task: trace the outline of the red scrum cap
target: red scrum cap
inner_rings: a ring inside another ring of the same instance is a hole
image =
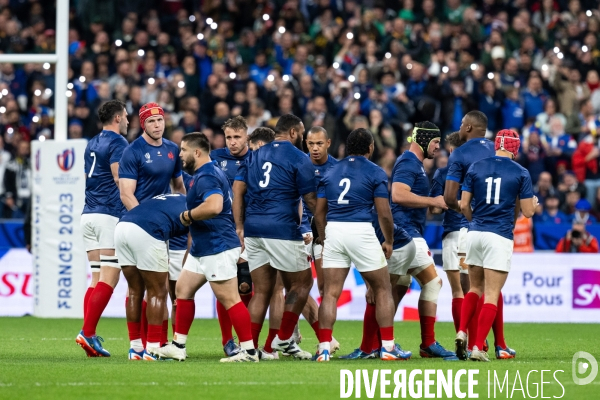
[[[139,117],[141,129],[145,131],[145,121],[149,118],[153,116],[158,115],[164,116],[164,110],[156,103],[151,102],[146,104],[142,106],[139,112]]]
[[[509,129],[505,129],[498,132],[495,141],[495,151],[502,150],[512,153],[515,159],[516,158],[520,147],[520,139],[518,133]]]

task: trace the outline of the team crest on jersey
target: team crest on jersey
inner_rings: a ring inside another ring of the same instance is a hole
[[[315,175],[320,175],[320,172],[317,168],[315,171]]]
[[[67,149],[58,155],[57,156],[57,163],[60,169],[65,172],[69,171],[74,165],[75,159],[75,153],[74,148],[70,148],[72,149]]]
[[[172,152],[170,151],[168,154],[168,158],[172,160],[174,159],[174,156]]]
[[[485,144],[486,141],[484,140],[480,140],[480,141],[481,144]]]
[[[279,145],[277,142],[275,145],[274,143],[274,147],[278,147]]]
[[[160,151],[157,151],[157,155],[159,156],[163,156],[162,155]]]
[[[350,158],[349,160],[350,162],[354,162],[355,160],[355,158]]]
[[[152,161],[150,157],[150,154],[148,153],[145,154],[146,162],[147,163],[151,163]]]
[[[227,171],[227,167],[226,169],[227,164],[227,160],[224,160],[220,162],[221,169],[224,171]]]
[[[240,161],[238,159],[236,162],[236,165],[240,165]]]

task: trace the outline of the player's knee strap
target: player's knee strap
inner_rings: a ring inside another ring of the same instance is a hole
[[[248,262],[243,262],[238,264],[237,263],[238,271],[238,289],[239,293],[243,295],[250,294],[252,291],[252,281],[250,272]],[[243,283],[246,283],[249,288],[243,291],[241,289]]]
[[[442,284],[442,279],[438,276],[427,283],[421,286],[421,294],[419,300],[428,301],[432,302],[437,304]]]
[[[90,261],[90,266],[92,270],[92,272],[97,273],[100,271],[100,267],[101,263],[100,261]]]
[[[100,265],[102,266],[106,266],[116,268],[120,268],[118,261],[118,259],[115,254],[114,256],[100,255]]]
[[[410,275],[414,276],[416,278],[417,275],[424,270],[428,268],[431,264],[427,264],[429,265],[420,266],[411,270],[410,271]]]
[[[410,275],[401,275],[398,280],[397,283],[398,286],[401,286],[410,287],[412,280],[412,276]]]

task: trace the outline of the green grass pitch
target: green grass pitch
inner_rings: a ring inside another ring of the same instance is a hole
[[[217,361],[223,356],[217,320],[195,320],[188,340],[188,360],[184,362],[133,362],[127,360],[128,343],[126,325],[123,319],[101,319],[98,331],[105,340],[104,345],[112,354],[111,358],[88,358],[74,340],[81,327],[80,320],[54,320],[25,317],[21,318],[0,318],[0,399],[106,399],[110,398],[141,399],[311,399],[340,399],[340,370],[407,369],[479,369],[477,392],[480,398],[488,398],[487,373],[494,370],[503,377],[508,369],[511,390],[517,369],[525,386],[527,373],[532,370],[565,370],[557,375],[565,391],[563,399],[600,399],[600,376],[587,386],[576,386],[571,379],[573,354],[578,351],[588,351],[600,361],[600,324],[507,324],[505,328],[508,344],[519,352],[515,360],[498,361],[494,359],[490,363],[450,362],[422,359],[418,356],[419,324],[412,322],[395,323],[396,339],[403,347],[415,353],[409,362],[384,362],[377,360],[345,361],[334,359],[329,363],[318,364],[313,362],[286,359],[256,364],[221,364]],[[341,321],[335,325],[334,335],[342,344],[341,354],[346,354],[359,345],[361,334],[361,323]],[[436,336],[445,347],[453,348],[454,329],[451,323],[437,323]],[[314,353],[317,341],[309,325],[303,320],[300,328],[303,336],[301,347]],[[545,384],[544,397],[560,396],[563,391],[549,373],[544,379],[553,383]],[[532,397],[540,380],[539,372],[530,374],[529,390]],[[517,391],[512,393],[512,398],[530,398]],[[266,324],[260,337],[263,343],[268,328]],[[506,391],[495,398],[507,398]],[[388,392],[394,392],[393,380]],[[361,398],[367,398],[363,386]],[[380,398],[378,386],[374,398]]]

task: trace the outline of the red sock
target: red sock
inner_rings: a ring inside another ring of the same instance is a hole
[[[227,310],[229,317],[232,322],[240,343],[252,340],[251,319],[248,310],[241,301],[231,307]]]
[[[499,346],[503,348],[507,347],[505,341],[503,327],[504,329],[503,314],[503,296],[501,292],[498,299],[497,307],[497,311],[495,319],[492,328],[494,333],[495,341],[495,346]]]
[[[478,295],[472,292],[468,292],[463,299],[463,303],[461,311],[459,331],[467,332],[468,325],[476,310],[479,297]]]
[[[299,315],[289,311],[285,311],[282,316],[282,320],[278,334],[280,340],[285,340],[289,339],[292,335],[296,325],[299,319]]]
[[[192,298],[191,300],[185,299],[177,299],[177,308],[176,317],[175,332],[185,335],[188,335],[189,331],[194,319],[195,313],[195,302]]]
[[[89,300],[94,289],[93,287],[88,287],[85,294],[84,298],[83,309],[84,312],[83,313],[84,319],[85,321]]]
[[[260,335],[260,333],[262,329],[262,324],[260,324],[252,322],[251,325],[252,335],[255,349],[256,348],[258,348],[258,343]]]
[[[233,339],[232,330],[232,324],[228,313],[226,308],[218,301],[217,302],[216,307],[218,319],[221,331],[222,337],[222,345],[224,346],[229,340]]]
[[[362,341],[359,349],[366,353],[370,353],[374,348],[380,348],[379,340],[377,338],[377,334],[379,330],[379,326],[376,319],[376,305],[367,303],[364,315],[363,324],[363,332]],[[377,344],[375,345],[375,340],[377,340]]]
[[[271,344],[273,340],[277,334],[279,330],[280,329],[271,329],[270,327],[269,331],[268,336],[265,343],[264,347],[264,351],[267,352],[272,353],[273,351]]]
[[[134,340],[142,338],[141,337],[141,323],[139,322],[127,322],[128,331],[129,335],[129,339],[130,341]]]
[[[379,349],[382,347],[381,337],[381,333],[378,324],[377,326],[377,330],[376,335],[373,336],[372,350]]]
[[[100,318],[110,299],[114,289],[109,285],[103,282],[98,282],[88,301],[88,311],[85,319],[84,320],[83,330],[84,336],[89,337],[96,335],[96,328]]]
[[[476,310],[468,326],[468,343],[467,347],[470,351],[475,344],[477,339],[478,326],[480,314],[484,303],[485,296],[483,294],[478,302]]]
[[[435,334],[434,330],[435,324],[435,317],[429,316],[419,316],[421,329],[421,338],[422,342],[421,344],[422,348],[426,348],[432,345],[435,341]],[[381,339],[383,339],[383,334]]]
[[[315,333],[318,339],[319,335],[319,322],[317,321],[315,321],[311,326]]]
[[[481,313],[479,319],[477,335],[477,339],[475,343],[479,350],[483,349],[484,342],[487,337],[489,333],[497,313],[497,306],[489,303],[485,303],[482,308]]]
[[[243,303],[246,307],[247,308],[249,303],[253,296],[253,293],[248,293],[250,294],[240,295],[240,296]]]
[[[142,310],[141,315],[141,337],[144,349],[146,345],[146,341],[148,330],[147,309],[147,304],[146,300],[143,300],[141,310]]]
[[[389,341],[393,341],[394,339],[394,330],[393,326],[388,326],[390,327],[380,327],[379,329],[381,336],[381,340]]]
[[[160,343],[162,335],[162,324],[160,325],[153,325],[149,324],[148,326],[147,339],[147,343]]]
[[[460,325],[460,319],[462,306],[464,298],[453,298],[452,301],[452,314],[456,333],[457,332],[458,332]]]
[[[167,343],[168,343],[168,331],[169,321],[168,319],[164,319],[162,325],[161,344],[161,346]]]
[[[318,333],[319,342],[331,342],[332,338],[332,329],[319,329],[319,335]]]

